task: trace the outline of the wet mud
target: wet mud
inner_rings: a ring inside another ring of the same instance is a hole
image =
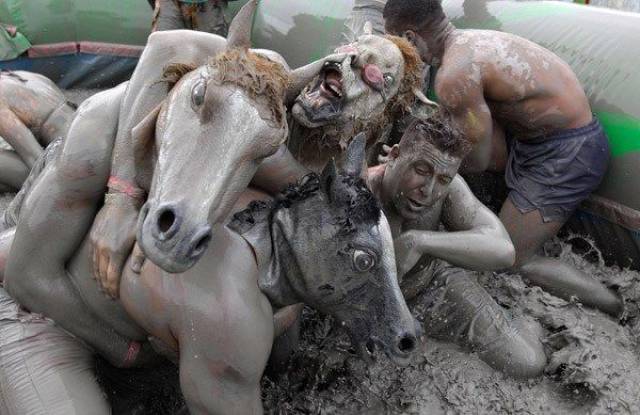
[[[271,414],[300,413],[327,414],[444,414],[461,413],[486,414],[497,413],[524,414],[581,414],[640,413],[640,375],[638,339],[640,328],[638,301],[640,297],[640,273],[605,266],[598,252],[579,237],[589,249],[576,253],[569,243],[557,242],[554,247],[555,255],[574,264],[608,285],[617,287],[625,299],[626,311],[620,322],[600,312],[588,309],[576,302],[568,302],[546,293],[539,288],[528,286],[519,276],[491,273],[483,273],[479,279],[496,300],[516,317],[525,315],[540,322],[545,330],[541,334],[549,361],[545,375],[541,378],[525,381],[516,381],[494,371],[476,356],[452,344],[427,339],[408,367],[397,368],[381,354],[373,365],[368,365],[354,355],[344,334],[332,321],[306,309],[301,347],[291,361],[289,371],[280,376],[266,376],[263,382],[264,408]]]

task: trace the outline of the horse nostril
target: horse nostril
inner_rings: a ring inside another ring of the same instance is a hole
[[[416,340],[415,336],[411,335],[404,335],[400,340],[398,344],[398,346],[399,350],[405,353],[407,353],[411,352],[415,349],[416,345]]]
[[[169,209],[166,209],[159,215],[158,220],[158,227],[161,233],[166,233],[172,226],[175,222],[175,215],[173,211]]]
[[[189,255],[192,258],[196,258],[200,256],[206,249],[211,239],[211,231],[208,226],[198,234],[194,239],[195,242],[192,245],[192,249]]]

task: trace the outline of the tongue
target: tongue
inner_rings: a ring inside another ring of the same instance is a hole
[[[382,89],[383,83],[384,81],[382,72],[377,65],[372,64],[368,64],[364,66],[363,75],[364,81],[368,84],[378,89]]]
[[[326,83],[332,85],[339,87],[341,86],[341,77],[339,73],[335,71],[330,71],[326,73],[325,78]]]

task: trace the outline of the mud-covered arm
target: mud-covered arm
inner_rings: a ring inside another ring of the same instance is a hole
[[[449,194],[443,205],[442,221],[446,228],[447,232],[413,230],[406,232],[401,236],[405,243],[412,245],[419,255],[427,255],[445,260],[453,265],[477,271],[496,270],[507,268],[512,266],[515,260],[515,250],[507,232],[498,218],[475,197],[465,182],[460,176],[456,176],[450,187]]]
[[[33,134],[25,124],[6,106],[0,105],[0,137],[4,138],[12,147],[29,168],[32,168],[43,149]]]
[[[461,171],[466,173],[483,172],[490,166],[492,154],[493,121],[490,110],[485,100],[482,86],[469,78],[469,75],[462,70],[458,71],[455,68],[439,75],[436,81],[436,91],[441,103],[450,113],[456,126],[474,146],[461,165]]]
[[[295,183],[299,179],[312,171],[300,164],[293,156],[285,145],[282,145],[275,154],[263,160],[252,180],[250,184],[272,195],[279,193],[291,183]]]

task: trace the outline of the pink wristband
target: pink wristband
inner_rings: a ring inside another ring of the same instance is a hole
[[[134,199],[140,200],[144,199],[145,195],[145,191],[134,184],[127,181],[121,179],[115,176],[110,176],[107,184],[108,188],[116,192],[125,194]]]

